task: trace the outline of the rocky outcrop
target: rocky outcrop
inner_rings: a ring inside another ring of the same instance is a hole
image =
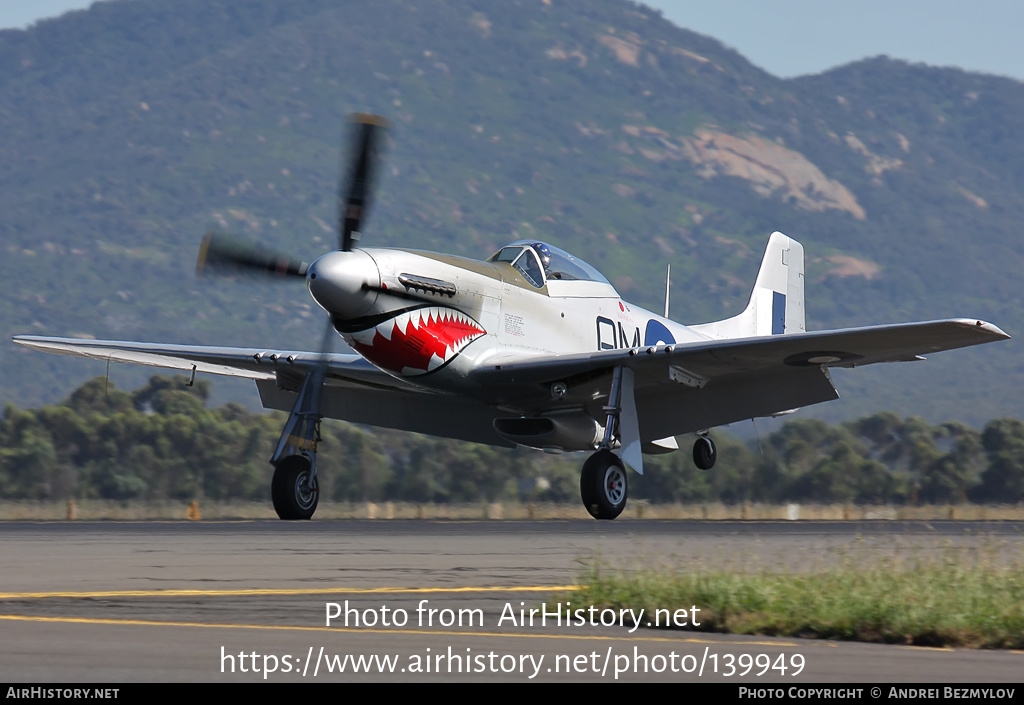
[[[696,130],[694,136],[674,139],[664,131],[653,127],[626,124],[621,129],[629,136],[642,139],[645,143],[636,150],[646,158],[655,161],[687,159],[697,165],[698,176],[707,179],[722,176],[739,177],[749,182],[755,191],[765,196],[791,200],[799,208],[814,211],[833,209],[845,211],[862,221],[866,213],[852,192],[839,182],[828,177],[802,154],[769,140],[753,135],[738,137],[718,130],[703,128]]]
[[[786,148],[779,144],[756,136],[739,137],[708,129],[698,129],[694,136],[683,140],[682,149],[685,155],[699,166],[699,173],[704,179],[719,175],[734,176],[750,181],[752,189],[763,195],[791,199],[800,208],[813,211],[835,209],[847,211],[860,220],[867,216],[853,194],[840,183],[825,176],[821,170],[800,153]]]

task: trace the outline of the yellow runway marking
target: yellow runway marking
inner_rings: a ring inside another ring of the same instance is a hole
[[[158,626],[279,631],[293,631],[327,633],[368,634],[380,635],[385,634],[445,637],[450,636],[473,637],[530,638],[548,639],[645,642],[672,643],[712,644],[722,646],[782,646],[795,647],[803,645],[794,642],[745,640],[723,642],[715,640],[690,637],[686,638],[652,637],[631,635],[613,636],[573,634],[529,633],[514,633],[435,630],[314,627],[287,625],[267,625],[187,622],[60,617],[38,617],[15,615],[0,615],[0,621],[10,621],[121,626]]]
[[[445,588],[419,588],[397,587],[357,588],[238,589],[232,590],[184,589],[63,592],[46,592],[0,593],[0,599],[31,599],[60,597],[71,598],[148,597],[216,596],[279,596],[302,595],[365,594],[401,594],[440,593],[563,592],[581,590],[579,585],[564,585],[563,586],[469,587]]]

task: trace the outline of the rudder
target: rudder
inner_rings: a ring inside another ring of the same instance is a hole
[[[750,298],[744,311],[735,317],[716,322],[692,326],[691,328],[709,337],[719,339],[774,335],[805,332],[804,292],[804,253],[801,243],[776,231],[770,236]]]

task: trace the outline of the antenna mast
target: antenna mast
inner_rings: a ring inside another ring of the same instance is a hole
[[[669,319],[670,286],[671,274],[671,264],[668,264],[667,269],[665,295],[664,318]]]

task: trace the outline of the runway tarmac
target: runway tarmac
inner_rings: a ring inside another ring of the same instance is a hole
[[[1019,682],[1024,671],[1024,653],[941,649],[710,634],[645,627],[602,626],[600,613],[587,614],[586,625],[523,620],[543,603],[572,603],[574,587],[586,570],[696,565],[741,570],[801,570],[892,555],[915,557],[981,550],[1020,557],[1024,548],[1024,524],[1017,522],[864,522],[570,521],[418,521],[206,522],[0,522],[0,682],[262,681],[297,682],[425,680],[454,681],[678,681],[756,684],[940,682]]]

